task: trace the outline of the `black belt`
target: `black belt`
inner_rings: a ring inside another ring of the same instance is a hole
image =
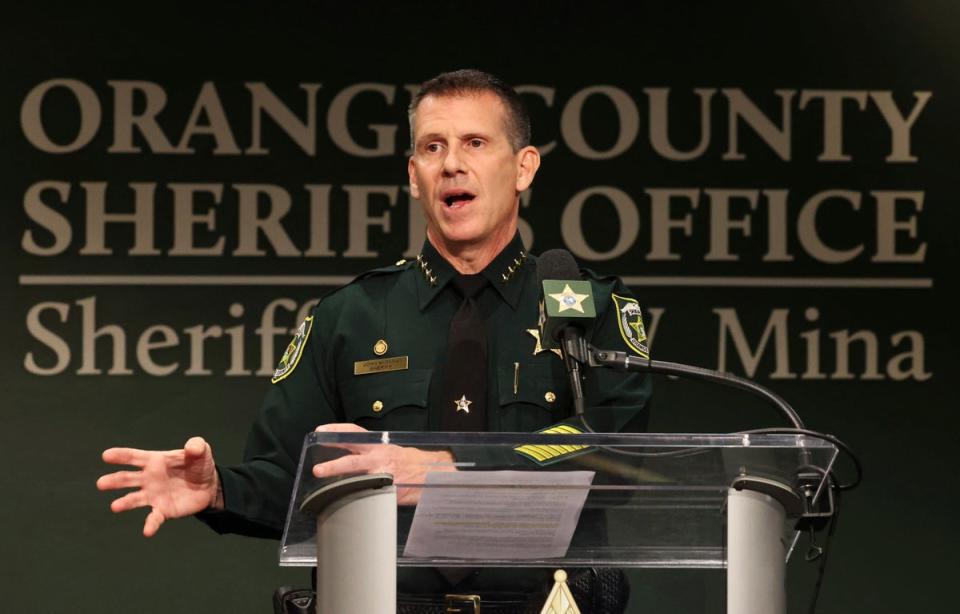
[[[397,595],[397,614],[540,614],[553,583],[542,591],[532,594],[499,592],[472,594],[407,594],[401,593]],[[616,569],[585,569],[572,572],[567,584],[582,614],[621,614],[625,611],[629,596],[629,586],[623,573]]]
[[[482,592],[478,594],[412,594],[398,593],[397,598],[397,614],[540,614],[553,583],[541,592],[530,594],[511,592]],[[584,569],[572,572],[567,584],[582,614],[622,614],[625,610],[629,596],[629,586],[622,571],[614,569]],[[315,610],[315,595],[311,589],[295,590],[281,586],[274,595],[274,610],[276,614],[306,614]]]
[[[537,598],[520,594],[505,593],[481,594],[397,594],[397,614],[540,614],[545,596]]]

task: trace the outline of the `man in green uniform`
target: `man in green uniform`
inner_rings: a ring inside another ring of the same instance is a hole
[[[166,519],[197,514],[217,531],[279,537],[283,524],[304,435],[312,430],[481,430],[531,432],[571,418],[568,376],[561,358],[540,346],[538,324],[540,316],[536,258],[527,253],[517,231],[520,194],[531,185],[540,163],[539,152],[530,145],[529,120],[514,89],[480,71],[456,71],[426,82],[410,107],[413,152],[408,165],[411,194],[423,204],[428,237],[418,258],[373,271],[325,297],[300,327],[284,353],[248,442],[243,464],[231,467],[216,466],[209,444],[195,436],[180,450],[157,452],[113,447],[102,454],[105,462],[138,466],[141,470],[115,472],[99,479],[99,489],[136,488],[111,504],[115,512],[150,506],[143,533],[151,537]],[[636,375],[597,369],[588,373],[583,388],[588,407],[602,407],[593,426],[597,431],[643,428],[649,384]],[[646,353],[638,304],[618,279],[583,272],[592,284],[597,317],[590,337],[596,346]],[[451,452],[384,446],[317,465],[313,474],[320,477],[360,471],[393,473],[397,482],[419,483],[425,466],[453,468]],[[443,592],[451,587],[433,570],[414,570],[399,576],[400,592]],[[460,393],[459,380],[481,372],[480,388]],[[466,375],[456,370],[472,360]]]

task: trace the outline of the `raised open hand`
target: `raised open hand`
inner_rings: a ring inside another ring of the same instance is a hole
[[[186,442],[183,449],[164,451],[152,451],[129,448],[111,448],[104,451],[102,457],[106,463],[136,466],[138,470],[119,471],[101,476],[97,481],[97,488],[102,491],[131,488],[136,489],[114,500],[111,504],[111,510],[117,513],[148,506],[152,508],[145,521],[143,531],[145,537],[153,536],[165,520],[192,515],[209,507],[222,507],[222,498],[219,494],[219,484],[211,448],[203,438],[193,437]]]

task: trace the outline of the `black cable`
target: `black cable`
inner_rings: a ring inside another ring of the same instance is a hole
[[[855,478],[851,483],[843,484],[836,481],[834,488],[839,491],[855,489],[862,481],[863,473],[861,462],[855,452],[846,444],[835,436],[807,429],[787,428],[762,428],[738,432],[742,434],[799,434],[822,439],[830,442],[847,455],[854,465],[856,472]]]
[[[774,428],[743,431],[738,434],[762,433],[773,434],[802,434],[832,442],[850,458],[856,469],[856,479],[850,484],[837,484],[837,490],[849,490],[856,487],[862,480],[862,466],[857,456],[850,447],[834,436],[807,429],[797,413],[787,401],[769,389],[745,378],[722,372],[683,364],[651,360],[620,351],[603,350],[582,344],[587,347],[564,346],[565,356],[577,363],[587,357],[590,365],[626,370],[642,371],[698,379],[720,384],[753,394],[766,400],[776,407],[792,424],[794,428]],[[661,452],[630,452],[609,447],[601,447],[615,453],[633,456],[670,456],[691,453],[690,449],[672,450]],[[586,420],[581,401],[576,407],[579,420],[587,431],[595,433]]]
[[[749,434],[800,434],[829,441],[835,445],[850,458],[856,469],[856,476],[853,482],[846,484],[835,483],[834,487],[838,490],[851,490],[860,484],[862,480],[862,466],[858,458],[849,446],[834,436],[807,429],[800,429],[774,427],[734,432],[730,435]],[[709,449],[689,447],[658,452],[643,452],[623,450],[615,446],[597,446],[599,449],[622,455],[644,457],[692,456],[709,452]],[[587,421],[583,413],[578,416],[580,422],[588,432],[596,434]],[[821,468],[811,466],[812,468],[822,472]]]
[[[697,447],[687,447],[659,452],[644,452],[621,449],[619,446],[595,446],[599,449],[621,455],[643,457],[662,457],[677,456],[675,457],[690,456],[707,453],[711,450]],[[584,413],[580,411],[577,415],[580,422],[587,431],[593,434],[598,434],[589,424]]]
[[[835,497],[833,514],[829,523],[818,568],[817,577],[811,597],[811,601],[808,610],[808,614],[815,614],[817,604],[825,574],[830,545],[838,523],[840,512],[840,500],[839,485],[834,485],[836,492]]]

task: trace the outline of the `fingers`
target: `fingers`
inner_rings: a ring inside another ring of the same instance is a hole
[[[142,472],[136,471],[121,471],[101,476],[97,481],[95,486],[101,491],[135,487],[141,486]]]
[[[349,455],[313,466],[313,475],[318,478],[330,477],[354,473],[366,473],[370,472],[370,461],[363,455]]]
[[[201,437],[192,437],[184,444],[184,450],[187,456],[195,457],[201,457],[206,454],[209,447],[206,441]]]
[[[144,536],[149,538],[155,535],[165,520],[165,516],[160,512],[155,509],[153,509],[148,515],[145,521],[143,532]]]
[[[417,505],[419,502],[422,495],[423,488],[415,487],[401,487],[397,489],[397,504],[403,506]]]
[[[136,491],[127,494],[111,502],[110,509],[115,513],[120,513],[148,505],[146,495],[141,491]]]
[[[329,423],[316,427],[315,432],[327,433],[350,432],[368,432],[368,430],[358,425],[351,423]],[[370,449],[370,444],[332,443],[324,443],[324,447],[343,449],[355,454],[362,454]]]
[[[119,513],[146,506],[148,505],[147,499],[145,495],[142,491],[136,491],[127,494],[113,501],[110,506],[111,510],[115,513]],[[151,537],[156,534],[160,527],[166,519],[163,513],[154,508],[147,516],[144,524],[143,533],[144,537]]]
[[[315,430],[317,432],[367,432],[367,429],[352,423],[331,423],[317,426]]]
[[[112,448],[105,450],[102,454],[102,460],[108,463],[113,464],[140,466],[145,465],[146,452],[142,450],[130,448]]]
[[[370,444],[335,443],[323,443],[322,446],[324,449],[328,448],[340,450],[344,450],[353,454],[360,454],[367,453],[374,447]]]

